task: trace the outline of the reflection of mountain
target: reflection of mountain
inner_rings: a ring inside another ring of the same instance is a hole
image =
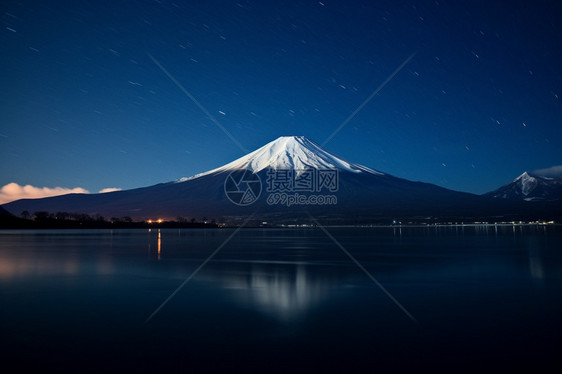
[[[270,274],[262,269],[255,270],[251,275],[250,290],[253,291],[253,298],[267,308],[286,314],[290,314],[301,311],[305,309],[316,300],[322,296],[323,286],[319,283],[313,284],[307,278],[306,271],[303,266],[298,266],[294,274],[283,273],[278,271],[273,274]]]
[[[283,318],[292,318],[302,314],[312,307],[322,302],[334,289],[343,287],[345,283],[333,268],[321,269],[317,266],[311,271],[310,266],[302,263],[268,264],[255,264],[226,262],[229,270],[222,269],[222,264],[209,265],[197,278],[208,282],[219,283],[225,288],[233,291],[238,300],[252,307],[260,309],[268,314]]]
[[[266,315],[282,320],[299,319],[320,306],[338,304],[340,297],[348,298],[350,293],[367,291],[387,305],[393,305],[384,296],[378,287],[335,247],[332,251],[321,250],[322,246],[314,246],[315,236],[299,243],[293,231],[284,231],[267,238],[263,236],[264,231],[276,232],[276,230],[247,230],[243,241],[221,252],[217,259],[210,261],[182,291],[183,297],[206,297],[210,294],[235,300],[242,309],[257,310]],[[65,279],[73,282],[81,280],[92,286],[101,281],[105,286],[108,279],[127,284],[143,279],[157,288],[159,302],[164,299],[196,269],[223,238],[219,236],[207,243],[205,236],[216,234],[222,230],[204,230],[194,234],[191,230],[187,241],[174,230],[148,233],[144,231],[113,233],[95,233],[85,230],[22,236],[17,233],[0,234],[0,283],[28,279]],[[397,227],[395,235],[385,228],[386,236],[363,236],[365,240],[377,239],[382,243],[388,240],[388,247],[361,253],[362,245],[350,247],[362,264],[391,292],[400,300],[406,283],[418,287],[420,280],[446,282],[459,279],[463,282],[481,281],[482,274],[502,278],[516,272],[522,272],[542,282],[559,275],[559,269],[553,268],[543,247],[547,241],[536,228],[510,225],[469,228],[441,228],[436,228],[429,233],[426,228],[405,230],[402,235]],[[441,249],[433,250],[431,245],[423,245],[424,251],[412,251],[407,238],[428,240],[432,243],[450,243],[454,249],[457,243],[477,239],[494,247],[511,249],[512,237],[523,238],[513,254],[523,249],[528,251],[528,257],[508,255],[481,257],[490,250],[480,251],[473,257],[473,247],[459,247],[459,252]],[[259,251],[253,251],[250,247],[264,238]],[[529,230],[534,235],[524,236],[523,230]],[[421,283],[430,292],[431,283]],[[361,230],[356,230],[355,235],[361,236]],[[293,246],[287,245],[288,241],[297,243]],[[210,289],[219,292],[208,293]]]

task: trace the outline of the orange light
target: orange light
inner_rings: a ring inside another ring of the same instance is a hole
[[[149,223],[147,224],[151,224],[152,222],[153,221],[149,219],[147,222]]]
[[[163,219],[158,219],[157,221],[158,223],[162,223],[163,221]]]

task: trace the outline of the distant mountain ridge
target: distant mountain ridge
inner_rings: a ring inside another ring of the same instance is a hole
[[[214,218],[219,222],[239,221],[252,214],[258,219],[270,222],[297,222],[310,214],[333,223],[391,222],[397,220],[435,221],[439,220],[472,221],[490,218],[496,220],[533,217],[556,216],[558,205],[500,197],[515,194],[518,188],[530,198],[546,188],[541,187],[548,181],[530,176],[519,178],[512,189],[493,194],[477,195],[454,191],[428,183],[408,181],[343,159],[327,152],[315,143],[302,136],[283,136],[236,160],[218,168],[186,178],[142,188],[99,194],[73,194],[33,200],[20,200],[3,205],[6,210],[18,216],[24,210],[31,212],[37,211],[82,213],[107,217],[131,217],[135,220],[185,218]],[[556,201],[557,192],[553,190],[550,196]]]
[[[509,183],[484,195],[499,199],[512,200],[523,200],[528,202],[535,201],[556,201],[562,199],[562,178],[548,177],[534,174],[525,172]]]
[[[0,206],[0,217],[13,217],[13,215]]]

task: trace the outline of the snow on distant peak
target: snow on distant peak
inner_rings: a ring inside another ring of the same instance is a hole
[[[538,183],[537,179],[529,174],[528,172],[525,172],[522,174],[513,181],[520,183],[521,191],[525,197],[526,196],[530,193],[537,187]]]
[[[271,168],[275,170],[282,169],[304,170],[307,169],[328,169],[332,170],[336,169],[354,173],[360,173],[364,172],[372,174],[383,175],[385,174],[361,165],[350,163],[331,154],[322,149],[320,146],[303,136],[283,136],[240,158],[230,163],[216,169],[187,178],[181,178],[178,182],[194,179],[204,175],[235,170],[248,169],[254,172],[258,172],[267,168]]]
[[[530,176],[528,172],[526,171],[524,172],[513,180],[513,182],[519,182],[517,181],[524,179],[522,178],[526,178]]]

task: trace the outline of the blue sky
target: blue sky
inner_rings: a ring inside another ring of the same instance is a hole
[[[429,1],[233,1],[43,2],[25,1],[4,1],[1,9],[0,58],[0,186],[8,184],[74,188],[80,187],[93,192],[109,187],[129,189],[173,180],[217,167],[245,154],[162,71],[148,56],[153,55],[247,150],[253,150],[283,135],[303,135],[320,144],[412,53],[416,55],[324,148],[335,155],[403,178],[428,182],[456,190],[483,193],[505,184],[526,170],[543,169],[562,164],[562,52],[561,7],[557,2]]]

